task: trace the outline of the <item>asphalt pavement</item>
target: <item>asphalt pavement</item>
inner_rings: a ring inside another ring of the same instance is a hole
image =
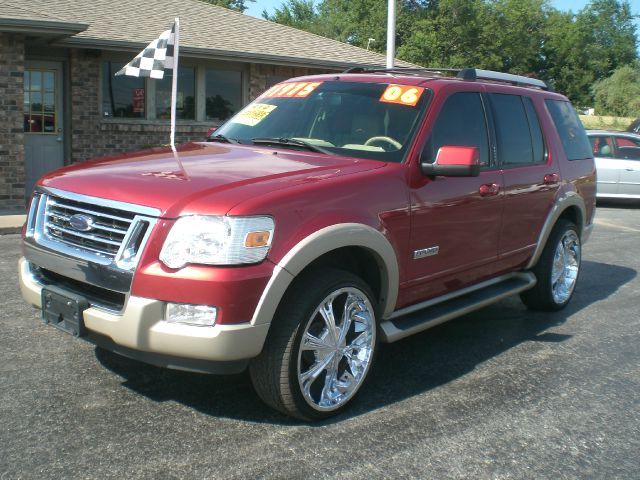
[[[640,260],[640,205],[600,205],[592,238],[584,247],[582,271],[574,297],[567,309],[553,314],[528,312],[517,296],[395,344],[383,345],[371,378],[349,412],[321,424],[306,424],[291,420],[265,407],[254,393],[247,375],[218,377],[159,369],[111,354],[41,323],[39,312],[24,303],[19,294],[16,272],[20,249],[18,235],[0,236],[0,289],[3,304],[0,320],[0,480],[21,479],[129,478],[134,479],[288,478],[561,479],[640,479]]]

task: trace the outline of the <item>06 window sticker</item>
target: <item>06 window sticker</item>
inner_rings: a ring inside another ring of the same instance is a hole
[[[420,98],[424,90],[424,87],[419,87],[403,85],[398,85],[390,84],[385,90],[379,100],[381,102],[388,103],[392,103],[410,106],[415,106]]]

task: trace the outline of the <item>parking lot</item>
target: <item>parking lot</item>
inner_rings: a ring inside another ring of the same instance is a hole
[[[42,324],[37,311],[23,302],[17,286],[16,266],[19,255],[19,235],[0,236],[0,290],[3,304],[0,320],[0,480],[23,478],[377,478],[550,478],[638,478],[640,468],[640,266],[640,205],[599,205],[593,237],[584,247],[581,277],[572,302],[564,311],[550,314],[528,312],[516,297],[400,342],[382,347],[373,376],[349,412],[328,422],[312,425],[296,422],[270,410],[255,396],[247,376],[218,377],[163,370],[116,356]]]

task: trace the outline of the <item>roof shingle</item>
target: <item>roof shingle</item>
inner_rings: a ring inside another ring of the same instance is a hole
[[[211,56],[324,66],[341,68],[356,65],[380,66],[385,64],[385,57],[380,54],[293,28],[250,16],[198,0],[120,0],[4,0],[0,5],[0,19],[58,20],[62,22],[84,23],[90,25],[86,30],[58,42],[62,44],[108,48],[142,48],[168,27],[177,15],[180,19],[180,46],[184,54],[198,54]],[[404,62],[397,62],[403,66],[411,66]]]

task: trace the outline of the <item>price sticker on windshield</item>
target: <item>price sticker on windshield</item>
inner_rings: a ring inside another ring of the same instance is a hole
[[[249,126],[255,126],[265,118],[277,108],[277,105],[263,104],[258,103],[250,105],[235,116],[230,121],[230,123],[237,123]]]
[[[299,98],[306,97],[314,91],[317,87],[324,82],[287,82],[275,85],[262,94],[260,98],[279,98],[288,97]]]
[[[425,88],[405,85],[396,85],[390,84],[385,90],[379,100],[381,102],[388,103],[392,103],[410,106],[415,106],[420,98]]]

